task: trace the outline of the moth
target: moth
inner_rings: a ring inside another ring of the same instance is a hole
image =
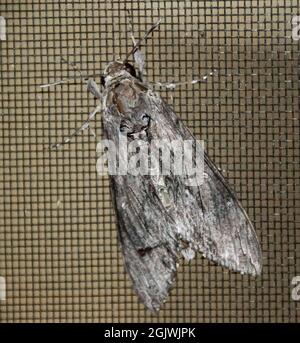
[[[204,181],[200,185],[190,186],[185,183],[183,176],[172,173],[155,177],[148,175],[110,175],[111,192],[117,219],[118,235],[126,269],[132,281],[134,290],[142,303],[151,311],[157,312],[166,300],[174,281],[180,256],[189,260],[198,252],[215,263],[243,274],[260,275],[262,267],[262,257],[260,245],[251,222],[236,196],[219,170],[211,159],[204,152]],[[72,137],[88,127],[90,121],[97,112],[102,112],[103,131],[106,138],[118,145],[121,136],[128,138],[128,143],[137,140],[149,142],[155,138],[170,142],[175,139],[181,141],[190,140],[195,141],[194,137],[187,127],[182,123],[172,109],[143,78],[145,60],[140,48],[148,36],[159,24],[159,20],[145,34],[140,40],[136,41],[132,35],[133,47],[124,60],[110,62],[101,76],[102,92],[92,78],[84,77],[88,89],[99,101],[99,106],[89,114],[88,118],[63,144],[69,142]],[[41,86],[45,87],[69,81],[69,79]],[[128,60],[133,55],[136,68]],[[195,80],[191,83],[201,82],[201,80]],[[172,88],[174,84],[165,86]]]

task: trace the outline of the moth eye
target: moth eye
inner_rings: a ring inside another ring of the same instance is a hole
[[[150,116],[147,114],[143,114],[141,119],[142,119],[143,124],[147,125],[148,124],[150,120]]]
[[[136,73],[135,69],[131,64],[127,63],[125,63],[125,70],[130,74],[135,77],[136,77]]]
[[[104,75],[101,75],[101,85],[104,86],[105,86],[105,79]]]

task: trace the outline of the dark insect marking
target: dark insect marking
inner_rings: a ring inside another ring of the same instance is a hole
[[[101,80],[101,84],[104,88],[105,86],[105,76],[103,75],[102,74],[100,78]]]
[[[130,129],[127,125],[123,124],[121,124],[120,127],[120,132],[124,133],[129,131]]]
[[[123,121],[122,121],[120,125],[120,129],[119,129],[121,133],[128,136],[129,137],[131,137],[134,132],[133,128],[129,126],[131,126],[131,125]]]
[[[143,114],[141,118],[142,122],[145,126],[146,127],[148,127],[151,117],[146,113],[144,114]]]
[[[131,75],[134,77],[136,77],[136,72],[135,68],[129,63],[127,62],[123,65],[125,66],[125,70]]]
[[[152,248],[150,247],[145,247],[147,248],[142,248],[137,250],[138,254],[142,257],[146,255],[146,253],[148,253],[152,251]]]
[[[181,243],[183,249],[185,249],[189,247],[190,246],[190,242],[184,239],[180,239],[180,243]]]

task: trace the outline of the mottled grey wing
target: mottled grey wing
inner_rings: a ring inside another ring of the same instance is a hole
[[[199,251],[206,257],[221,265],[242,273],[257,275],[261,273],[262,263],[261,249],[255,232],[250,220],[235,195],[218,169],[205,153],[204,158],[204,182],[196,187],[186,187],[182,177],[174,175],[173,182],[168,181],[169,196],[175,200],[172,214],[181,238],[185,243],[185,248],[181,251],[186,258],[193,258],[193,251]],[[170,107],[157,95],[150,91],[144,100],[149,102],[147,107],[154,108],[153,114],[156,124],[156,138],[162,138],[190,140],[194,138],[190,132],[177,117]]]
[[[125,264],[125,268],[132,280],[135,291],[139,298],[150,311],[158,311],[161,305],[167,297],[176,274],[176,267],[179,250],[177,238],[174,234],[174,222],[172,216],[168,216],[164,207],[157,195],[155,186],[150,176],[134,176],[129,174],[127,175],[111,175],[110,177],[113,201],[117,218],[118,234]],[[115,108],[108,108],[103,117],[103,125],[105,137],[113,141],[118,147],[119,143],[120,113],[114,113]]]
[[[184,239],[188,241],[192,250],[202,252],[203,256],[221,265],[233,270],[248,274],[257,275],[261,274],[262,260],[260,246],[255,232],[249,218],[225,180],[219,171],[206,154],[205,157],[205,178],[203,184],[197,187],[190,187],[185,198],[179,200],[177,206],[180,210],[181,207],[185,215],[181,216],[182,225],[187,225],[188,229],[184,234]]]
[[[125,263],[125,267],[133,282],[134,288],[138,296],[148,309],[152,311],[158,311],[161,305],[167,297],[176,273],[176,262],[178,255],[178,251],[176,239],[173,235],[174,230],[172,230],[171,218],[168,218],[163,207],[157,198],[156,193],[151,191],[152,185],[151,181],[148,177],[132,176],[112,176],[111,181],[113,197],[117,216],[118,226],[118,233]]]
[[[123,253],[126,268],[133,282],[134,288],[140,299],[149,310],[157,310],[167,297],[176,272],[176,260],[180,253],[186,258],[193,258],[194,252],[199,251],[206,257],[222,265],[243,273],[259,274],[261,270],[261,251],[255,232],[248,217],[221,174],[209,158],[205,154],[205,162],[204,171],[206,176],[203,184],[196,187],[186,186],[182,177],[177,175],[164,176],[158,183],[155,178],[148,176],[110,176],[118,223],[118,231]],[[194,139],[190,132],[178,119],[170,107],[156,94],[150,90],[141,94],[135,108],[131,111],[146,109],[151,121],[148,135],[149,139],[185,140]],[[119,115],[109,109],[104,116],[104,128],[107,137],[118,143],[120,120]],[[164,201],[167,192],[168,201]]]

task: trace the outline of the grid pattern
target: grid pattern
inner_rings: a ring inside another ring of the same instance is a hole
[[[0,41],[1,160],[0,187],[0,276],[6,279],[6,301],[0,301],[0,322],[288,322],[298,322],[300,317],[300,303],[291,299],[292,279],[300,273],[299,133],[299,42],[292,38],[292,17],[300,14],[300,1],[276,0],[252,1],[53,1],[46,0],[9,1],[2,0],[0,6],[0,14],[6,18],[6,41]],[[262,246],[264,266],[262,276],[256,279],[230,272],[198,256],[189,263],[182,261],[174,288],[159,315],[152,315],[138,302],[124,269],[116,233],[116,221],[111,203],[108,180],[97,175],[95,167],[97,138],[101,137],[101,121],[99,115],[92,126],[96,139],[89,130],[61,149],[51,152],[49,145],[60,141],[82,123],[95,104],[80,81],[44,90],[38,85],[74,75],[73,69],[60,60],[62,56],[79,66],[83,72],[99,75],[109,61],[125,55],[131,45],[128,30],[127,10],[132,10],[135,35],[140,35],[160,17],[164,18],[159,30],[154,33],[144,49],[147,61],[147,78],[158,81],[189,80],[216,68],[219,74],[205,84],[187,85],[173,91],[161,91],[163,96],[197,137],[205,141],[208,153],[224,172],[253,221]]]

